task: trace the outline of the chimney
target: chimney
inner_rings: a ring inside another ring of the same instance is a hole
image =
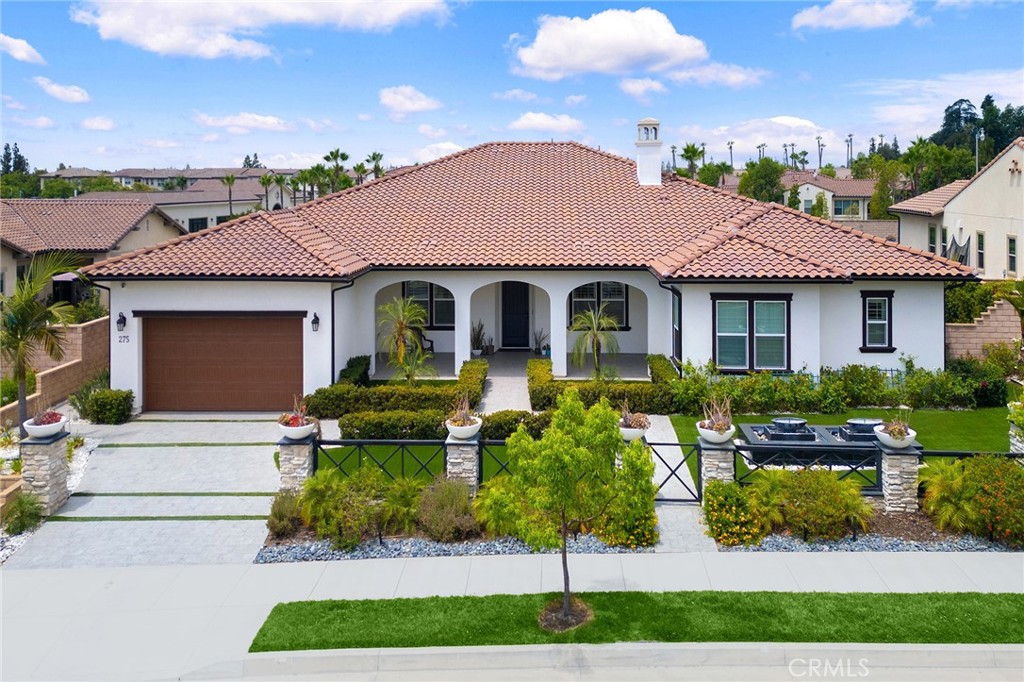
[[[662,166],[661,157],[660,122],[652,118],[646,118],[639,121],[637,125],[637,138],[636,143],[637,155],[636,162],[638,183],[642,186],[657,186],[661,185]]]

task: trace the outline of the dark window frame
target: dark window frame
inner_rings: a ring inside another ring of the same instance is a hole
[[[985,270],[985,231],[976,231],[976,255],[977,269],[981,271]]]
[[[1017,238],[1013,235],[1007,235],[1007,273],[1017,273],[1017,261],[1018,257],[1017,248]]]
[[[630,312],[629,299],[629,286],[627,283],[615,280],[598,280],[600,281],[588,282],[573,288],[570,292],[567,303],[567,329],[570,328],[572,323],[575,298],[576,291],[584,286],[595,285],[595,293],[596,299],[587,298],[582,300],[590,301],[594,299],[596,307],[595,310],[600,308],[602,304],[602,284],[605,282],[613,282],[623,286],[623,307],[625,319],[624,324],[620,324],[617,329],[618,332],[626,332],[631,331],[631,327],[629,323]]]
[[[792,373],[792,305],[793,293],[773,294],[722,293],[714,292],[710,294],[712,305],[712,322],[711,326],[712,360],[718,365],[717,320],[718,301],[741,302],[747,303],[747,368],[730,368],[718,367],[721,374],[745,374],[749,372],[769,371],[775,373]],[[759,302],[782,302],[786,303],[785,314],[785,368],[756,368],[755,347],[756,330],[755,323],[755,305]]]
[[[862,304],[862,344],[859,350],[863,353],[894,353],[897,349],[893,345],[893,337],[894,309],[893,304],[894,290],[861,290]],[[886,300],[887,322],[887,336],[885,345],[869,345],[868,338],[868,300]]]
[[[933,223],[928,223],[928,245],[927,249],[929,253],[936,254],[938,253],[937,243],[938,229],[937,224]]]
[[[189,233],[193,233],[209,228],[209,221],[207,217],[201,217],[197,218],[188,218],[188,229]],[[202,227],[193,228],[194,225],[199,226],[201,223]]]
[[[682,354],[682,293],[676,288],[672,286],[673,308],[673,314],[674,318],[671,325],[672,329],[672,347],[673,359],[681,365],[683,361]],[[675,325],[678,321],[678,326]]]
[[[428,285],[428,305],[426,306],[427,318],[427,324],[424,328],[427,330],[455,330],[454,318],[452,324],[435,324],[434,320],[435,316],[434,306],[435,302],[435,287],[439,287],[451,293],[447,288],[424,280],[410,280],[422,282]],[[409,280],[402,282],[402,290],[403,298],[408,298],[408,286]],[[442,300],[450,300],[454,301],[454,296],[452,293],[452,298]],[[418,301],[422,299],[415,299]]]

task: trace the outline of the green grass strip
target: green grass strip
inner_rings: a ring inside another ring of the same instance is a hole
[[[268,515],[214,515],[192,516],[68,516],[54,515],[46,520],[53,522],[99,522],[122,521],[221,521],[254,520],[266,521]]]
[[[267,491],[265,492],[78,492],[72,493],[70,497],[271,497],[276,496],[277,491]]]
[[[887,594],[693,591],[661,593],[637,592],[601,592],[577,594],[595,611],[593,621],[571,632],[553,635],[538,626],[537,617],[543,606],[561,594],[371,600],[293,602],[276,605],[253,640],[250,652],[351,648],[508,645],[564,643],[604,643],[638,641],[669,642],[843,642],[870,643],[1024,643],[1024,594],[953,593]]]
[[[278,442],[242,442],[222,443],[183,442],[181,443],[101,443],[96,449],[135,448],[158,448],[181,447],[207,447],[211,448],[222,447],[257,446],[276,446]]]

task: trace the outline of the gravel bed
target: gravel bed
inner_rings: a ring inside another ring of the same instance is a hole
[[[935,541],[907,540],[868,533],[860,536],[855,540],[849,537],[836,541],[805,542],[789,535],[772,534],[765,538],[757,545],[727,547],[719,544],[719,551],[758,552],[912,552],[916,551],[933,552],[963,551],[970,552],[999,552],[1014,551],[1004,545],[996,543],[968,534]]]
[[[347,552],[333,549],[330,542],[325,540],[263,547],[254,560],[256,564],[313,561],[395,558],[502,555],[515,555],[537,553],[556,554],[558,550],[535,552],[526,544],[518,539],[505,537],[493,540],[442,543],[420,538],[386,539],[381,545],[374,541],[363,542],[355,551]],[[632,549],[608,546],[593,535],[587,534],[568,541],[568,552],[576,554],[603,554],[651,552],[651,548]]]

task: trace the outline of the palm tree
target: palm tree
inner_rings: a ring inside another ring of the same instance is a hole
[[[27,421],[26,378],[33,356],[41,350],[54,360],[63,360],[65,339],[63,327],[71,320],[72,308],[67,302],[57,302],[47,305],[43,296],[55,276],[74,270],[79,265],[76,255],[65,252],[53,252],[33,257],[24,276],[18,279],[13,293],[9,295],[0,294],[0,356],[9,367],[18,384],[19,425]],[[24,438],[28,435],[21,425],[20,436]]]
[[[296,198],[301,188],[303,188],[303,184],[298,173],[289,179],[289,184],[292,194],[292,201],[293,207],[296,206]],[[304,197],[304,190],[303,192],[303,199]]]
[[[399,361],[396,357],[389,359],[389,365],[396,369],[396,373],[392,381],[397,383],[404,382],[410,386],[414,386],[418,377],[427,376],[436,376],[438,371],[430,364],[433,354],[424,350],[419,346],[412,346],[408,350],[403,361]]]
[[[364,180],[369,173],[369,169],[367,167],[364,163],[361,162],[356,164],[352,167],[352,171],[356,174],[355,183],[358,185],[362,184]]]
[[[368,155],[366,162],[370,167],[375,179],[381,178],[385,175],[385,171],[382,165],[383,154],[375,151]]]
[[[687,162],[689,172],[691,177],[695,177],[697,168],[697,160],[701,158],[702,154],[701,147],[694,143],[687,143],[683,148],[681,154],[682,158]]]
[[[317,164],[309,168],[311,183],[316,189],[316,195],[319,197],[327,193],[327,189],[329,185],[330,171],[322,164]]]
[[[404,366],[407,352],[413,348],[422,349],[421,339],[427,322],[427,311],[412,298],[397,298],[378,307],[380,318],[378,325],[381,344],[388,352],[389,360]]]
[[[274,183],[277,187],[279,191],[279,196],[280,200],[279,204],[283,209],[285,206],[285,191],[288,184],[288,178],[282,174],[278,174],[274,176]]]
[[[269,199],[270,197],[270,188],[274,183],[274,173],[267,173],[259,177],[259,182],[265,191],[265,202],[266,210],[270,209]]]
[[[229,208],[229,214],[233,216],[234,215],[233,206],[233,186],[236,180],[236,176],[232,174],[224,176],[221,180],[222,184],[228,188]]]
[[[590,308],[575,314],[569,328],[570,331],[580,332],[573,347],[571,358],[574,365],[578,367],[583,367],[589,350],[594,366],[595,378],[604,378],[600,364],[600,356],[603,348],[607,354],[616,354],[619,349],[617,340],[613,334],[619,327],[617,319],[606,313],[606,304],[602,303],[598,309]]]
[[[339,148],[335,148],[329,152],[324,156],[324,160],[332,164],[330,171],[331,185],[331,191],[335,193],[338,189],[341,175],[345,170],[343,163],[348,160],[349,156],[347,153],[341,152]]]

